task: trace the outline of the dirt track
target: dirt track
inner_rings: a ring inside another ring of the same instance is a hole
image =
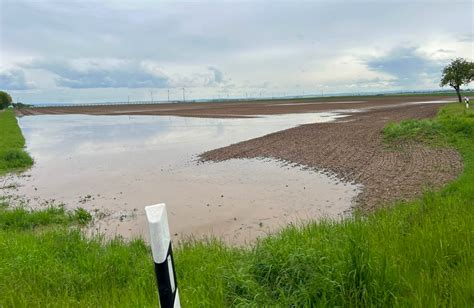
[[[428,101],[433,101],[455,99],[454,97],[438,96],[379,96],[359,97],[340,97],[305,99],[297,99],[258,101],[225,102],[203,103],[183,103],[149,104],[111,105],[56,107],[29,108],[17,110],[17,115],[62,114],[116,115],[172,115],[192,117],[244,117],[260,115],[317,112],[322,111],[356,109],[371,107],[396,105],[402,103]]]
[[[388,150],[383,143],[381,130],[388,122],[411,118],[416,119],[434,117],[441,104],[421,104],[418,105],[391,107],[354,114],[337,122],[305,125],[207,152],[201,155],[202,160],[219,161],[234,158],[246,158],[269,157],[324,170],[341,176],[347,180],[363,184],[365,188],[358,198],[358,203],[364,210],[369,210],[382,203],[388,203],[397,199],[408,199],[420,194],[424,188],[437,188],[454,179],[462,170],[462,160],[457,151],[450,149],[435,149],[420,145],[404,145],[398,150]]]

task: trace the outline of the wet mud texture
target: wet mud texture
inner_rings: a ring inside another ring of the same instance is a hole
[[[190,117],[219,118],[238,118],[261,115],[317,112],[337,110],[358,109],[362,108],[388,106],[403,103],[442,100],[456,100],[455,96],[450,97],[446,96],[413,96],[403,95],[401,96],[373,96],[365,97],[361,96],[349,97],[314,98],[300,99],[261,100],[255,101],[237,101],[202,103],[171,103],[108,105],[84,106],[54,107],[30,108],[20,109],[16,111],[19,116],[49,114],[78,114],[101,115],[170,115]]]
[[[364,185],[362,193],[357,197],[356,205],[363,210],[370,211],[379,206],[387,205],[396,200],[406,200],[420,195],[424,189],[436,189],[455,179],[462,170],[462,159],[456,150],[444,148],[432,148],[418,144],[402,144],[396,149],[389,149],[383,142],[382,128],[389,122],[407,119],[418,119],[434,117],[441,105],[437,104],[423,104],[419,105],[400,106],[369,110],[361,113],[356,113],[339,121],[330,123],[309,124],[271,134],[258,138],[203,153],[200,158],[207,161],[219,161],[235,158],[271,157],[333,173],[349,181],[353,181]]]

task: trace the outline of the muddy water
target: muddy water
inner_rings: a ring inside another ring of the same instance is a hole
[[[27,149],[36,161],[34,167],[20,177],[11,177],[3,180],[7,186],[15,184],[15,189],[0,189],[0,194],[18,194],[32,206],[37,206],[47,200],[65,203],[67,207],[74,208],[80,206],[97,213],[98,221],[93,230],[113,234],[119,234],[127,238],[139,236],[148,237],[143,208],[147,205],[164,202],[168,205],[171,232],[176,240],[191,235],[198,237],[212,235],[217,236],[228,242],[240,244],[271,232],[291,222],[300,222],[319,217],[338,217],[350,208],[352,199],[359,191],[359,187],[317,172],[286,166],[281,162],[269,160],[234,160],[216,163],[197,163],[196,156],[201,152],[306,123],[331,121],[342,116],[334,113],[297,114],[238,119],[216,119],[186,118],[170,116],[98,116],[76,115],[45,115],[19,118],[19,122],[27,142]]]

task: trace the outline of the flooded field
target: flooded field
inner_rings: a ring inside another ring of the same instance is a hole
[[[49,199],[64,203],[70,208],[81,206],[96,213],[99,218],[94,230],[128,237],[147,236],[143,206],[163,202],[168,205],[171,231],[176,239],[191,235],[199,236],[214,235],[232,243],[243,243],[270,232],[291,222],[298,222],[317,217],[336,217],[351,208],[351,200],[359,193],[359,187],[338,180],[318,172],[295,168],[278,161],[256,159],[232,160],[216,163],[199,163],[196,156],[202,152],[296,126],[301,124],[332,121],[343,115],[327,112],[321,113],[278,115],[241,119],[188,118],[172,116],[100,116],[78,115],[42,115],[19,118],[19,122],[27,142],[27,150],[35,160],[35,166],[20,177],[10,177],[2,179],[3,185],[10,188],[0,190],[3,195],[15,194],[23,197],[32,206],[39,206]]]

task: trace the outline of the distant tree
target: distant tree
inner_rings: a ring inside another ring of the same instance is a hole
[[[19,102],[17,103],[12,103],[13,107],[17,109],[26,108],[32,107],[32,105],[26,104]]]
[[[462,58],[457,58],[444,68],[442,72],[442,76],[440,84],[441,87],[448,85],[454,88],[458,97],[459,102],[462,102],[460,87],[469,83],[474,80],[474,63],[466,60]]]
[[[6,92],[2,91],[0,91],[0,109],[2,109],[6,108],[11,104],[12,100],[11,96]]]

